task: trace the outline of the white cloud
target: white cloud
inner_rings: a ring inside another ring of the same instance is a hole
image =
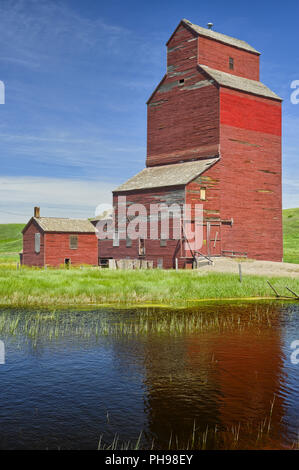
[[[32,216],[34,206],[41,206],[41,215],[53,217],[67,217],[82,218],[94,216],[96,207],[101,203],[109,204],[112,200],[112,196],[111,191],[117,184],[98,181],[73,180],[65,179],[20,177],[0,177],[0,223],[25,222]]]
[[[92,20],[76,14],[74,10],[65,5],[43,0],[10,0],[2,0],[0,6],[1,28],[0,35],[2,48],[7,54],[0,59],[16,62],[29,67],[39,67],[42,60],[46,60],[63,52],[65,59],[65,53],[72,54],[77,52],[79,47],[83,51],[106,43],[110,53],[114,51],[118,52],[121,43],[120,38],[130,33],[123,27],[107,24],[102,18],[96,18]]]
[[[41,163],[53,166],[61,166],[80,167],[85,171],[89,169],[93,171],[99,171],[105,168],[114,168],[119,159],[121,165],[125,159],[126,164],[144,160],[145,152],[145,148],[140,146],[125,142],[123,147],[119,141],[114,141],[98,137],[93,134],[75,136],[75,130],[68,132],[61,132],[57,128],[39,135],[0,133],[1,144],[5,144],[5,152],[8,157],[29,157],[33,168],[34,162]]]

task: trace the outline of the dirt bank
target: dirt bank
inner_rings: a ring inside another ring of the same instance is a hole
[[[205,266],[198,268],[202,272],[207,272],[238,273],[238,264],[241,263],[242,267],[242,274],[259,275],[272,277],[274,276],[281,277],[285,276],[290,277],[299,278],[299,264],[265,261],[242,259],[243,260],[223,257],[213,258],[214,262],[214,266]]]

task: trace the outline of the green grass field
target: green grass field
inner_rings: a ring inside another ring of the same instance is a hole
[[[0,263],[7,262],[11,262],[18,261],[19,257],[18,254],[22,248],[22,234],[21,232],[25,224],[0,224]]]
[[[91,268],[51,269],[43,270],[36,268],[21,267],[20,271],[16,269],[16,263],[19,259],[18,254],[22,247],[22,233],[23,224],[6,224],[0,226],[0,304],[16,306],[47,306],[76,304],[80,305],[111,304],[147,304],[181,306],[205,299],[258,298],[269,298],[274,295],[263,276],[244,276],[241,284],[237,274],[219,273],[202,273],[195,271],[167,271],[159,270],[137,271],[114,271]],[[283,210],[285,262],[299,263],[299,209]],[[277,277],[269,280],[282,295],[289,295],[285,288],[286,285],[295,291],[299,292],[299,279]]]
[[[0,304],[5,305],[19,306],[92,305],[114,304],[133,305],[154,305],[185,306],[204,299],[227,299],[273,297],[273,293],[266,281],[266,277],[258,276],[243,276],[243,283],[240,282],[238,274],[218,273],[201,273],[195,270],[147,270],[117,271],[105,269],[100,270],[96,268],[42,269],[24,267],[18,270],[14,267],[3,264],[0,268]],[[285,285],[297,292],[299,291],[299,278],[276,278],[269,279],[271,283],[282,295],[289,295]]]
[[[287,209],[283,211],[283,220],[284,242],[284,261],[286,262],[295,263],[299,264],[299,208],[294,209]]]

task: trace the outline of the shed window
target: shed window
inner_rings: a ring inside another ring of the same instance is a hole
[[[40,233],[35,233],[35,251],[36,253],[40,253]]]
[[[69,242],[70,249],[77,249],[78,247],[78,235],[70,235]]]
[[[232,70],[234,69],[234,60],[231,56],[229,59],[229,69]]]
[[[200,191],[200,200],[206,200],[206,190],[205,188],[201,188]]]
[[[129,236],[128,238],[127,236],[126,241],[126,246],[127,248],[132,247],[132,241]]]
[[[167,240],[165,239],[160,239],[160,246],[162,247],[166,247],[167,245]]]

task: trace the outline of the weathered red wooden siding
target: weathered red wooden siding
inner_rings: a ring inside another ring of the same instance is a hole
[[[126,196],[126,204],[128,208],[132,204],[142,204],[146,207],[148,215],[150,212],[150,205],[164,203],[168,205],[177,204],[183,206],[185,199],[185,188],[175,187],[170,188],[154,189],[135,192],[129,192],[115,193],[113,198],[115,209],[117,206],[117,199],[118,195],[122,196]],[[163,268],[173,268],[175,265],[175,257],[180,257],[180,252],[178,252],[178,240],[168,240],[166,247],[160,247],[160,240],[149,240],[150,233],[148,225],[148,239],[145,240],[146,260],[154,260],[154,265],[156,268],[158,259],[163,259]],[[126,240],[120,240],[120,246],[114,248],[111,240],[99,241],[99,257],[103,258],[126,259],[124,258],[134,259],[138,258],[138,240],[132,240],[132,247],[126,247]],[[184,267],[184,261],[180,260],[180,267]],[[170,233],[172,236],[172,226],[170,222]],[[158,235],[161,236],[160,225]],[[116,218],[118,213],[116,209]]]
[[[99,241],[99,258],[112,258],[117,260],[126,259],[144,259],[155,262],[153,265],[156,269],[159,258],[163,260],[163,268],[167,269],[171,269],[175,267],[175,258],[179,258],[179,268],[185,268],[185,261],[180,259],[180,252],[179,245],[177,240],[168,240],[165,247],[160,247],[160,240],[153,240],[147,239],[145,242],[145,257],[139,257],[138,252],[138,240],[132,240],[132,247],[128,248],[127,249],[125,240],[120,240],[119,247],[112,247],[112,240]]]
[[[250,258],[278,261],[282,261],[282,209],[281,186],[281,102],[222,88],[220,94],[221,112],[220,117],[221,125],[220,138],[221,160],[218,164],[221,169],[221,218],[228,218],[233,217],[234,223],[232,230],[227,226],[222,232],[222,249],[246,252]]]
[[[233,90],[223,88],[221,91],[221,124],[254,131],[265,133],[277,136],[281,136],[281,103],[278,101],[244,93]]]
[[[186,203],[191,205],[193,209],[195,204],[203,204],[203,213],[204,219],[211,219],[220,218],[220,180],[220,168],[217,161],[217,163],[207,170],[204,173],[188,184],[186,186]],[[206,188],[206,200],[202,201],[200,198],[200,189]],[[194,215],[194,211],[192,211],[192,215]]]
[[[44,265],[44,235],[40,228],[32,221],[28,226],[26,230],[23,234],[23,264],[29,266],[36,266],[40,267]],[[40,239],[40,253],[35,253],[35,236],[36,232],[41,234]]]
[[[72,265],[78,265],[82,264],[93,265],[98,265],[98,240],[95,234],[79,233],[73,232],[75,233],[45,233],[45,264],[51,266],[55,266],[57,267],[64,264],[66,258],[70,259]],[[71,234],[78,235],[78,249],[69,249],[69,239]]]
[[[180,27],[168,46],[168,74],[152,96],[148,103],[147,154],[146,166],[162,165],[217,155],[219,147],[219,93],[217,87],[209,82],[206,75],[199,73],[197,66],[197,41],[193,41],[194,37],[186,28]],[[184,83],[180,84],[179,79],[184,79]]]
[[[220,167],[218,162],[201,175],[186,186],[186,204],[190,204],[192,209],[192,218],[194,218],[194,208],[196,204],[202,204],[203,208],[203,221],[204,225],[203,230],[203,243],[202,247],[199,251],[204,254],[208,254],[207,248],[207,233],[206,226],[207,222],[220,221],[221,219],[221,213],[220,209],[221,205],[220,180]],[[211,254],[219,254],[221,243],[221,235],[220,237],[221,228],[219,225],[216,250],[211,249]],[[206,189],[206,200],[200,200],[200,189],[204,188]]]
[[[216,69],[235,75],[255,80],[259,80],[259,55],[252,52],[250,52],[207,38],[208,37],[198,36],[198,63]],[[229,69],[229,59],[230,57],[234,59],[234,70]]]
[[[189,71],[197,65],[197,38],[195,34],[185,27],[186,26],[181,25],[173,36],[170,40],[167,45],[167,72],[173,74],[173,76],[177,76],[184,75],[185,71]]]

